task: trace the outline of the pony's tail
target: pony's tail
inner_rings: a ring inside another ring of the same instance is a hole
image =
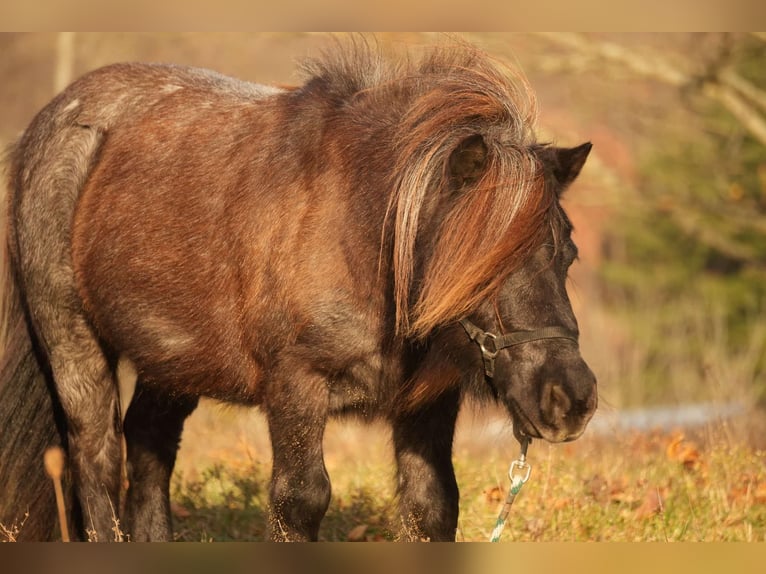
[[[36,541],[52,539],[57,523],[57,510],[53,485],[45,473],[43,458],[46,448],[63,443],[61,428],[57,424],[54,401],[43,366],[32,339],[9,253],[7,238],[6,244],[0,252],[5,258],[0,276],[2,295],[0,311],[0,439],[0,541]]]

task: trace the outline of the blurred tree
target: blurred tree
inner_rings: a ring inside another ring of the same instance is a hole
[[[714,355],[724,348],[737,372],[717,373],[720,378],[712,383],[738,391],[748,386],[757,400],[766,402],[766,222],[766,37],[762,34],[738,34],[692,35],[682,50],[651,53],[620,44],[578,34],[544,34],[545,38],[568,51],[566,56],[547,61],[548,69],[559,72],[617,68],[615,75],[637,77],[674,86],[688,115],[672,114],[653,123],[651,133],[637,134],[655,143],[640,148],[638,177],[622,208],[617,207],[612,228],[605,239],[604,296],[621,308],[646,350],[644,365],[648,398],[664,399],[673,364],[694,364],[701,377],[707,378]]]
[[[56,40],[56,61],[54,75],[54,84],[53,86],[54,94],[59,92],[66,88],[73,79],[73,75],[75,60],[75,32],[58,32]]]

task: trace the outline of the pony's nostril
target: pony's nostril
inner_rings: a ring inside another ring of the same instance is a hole
[[[562,385],[553,382],[549,382],[544,386],[541,404],[542,413],[548,424],[555,427],[563,425],[566,417],[572,407],[572,401]]]

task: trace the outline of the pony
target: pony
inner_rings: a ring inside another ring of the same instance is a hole
[[[457,411],[469,396],[505,405],[517,436],[561,442],[581,436],[598,403],[596,379],[579,352],[577,323],[566,292],[567,270],[578,254],[560,198],[584,166],[591,144],[562,148],[535,140],[536,101],[524,75],[468,45],[435,47],[405,58],[355,43],[333,47],[303,63],[304,81],[298,88],[257,85],[193,67],[123,62],[88,72],[44,106],[9,152],[5,280],[2,311],[5,346],[0,373],[0,523],[17,524],[27,514],[19,539],[48,540],[55,534],[55,506],[42,467],[42,454],[49,445],[60,444],[67,454],[67,506],[77,539],[112,540],[115,517],[133,541],[173,539],[168,486],[185,420],[201,397],[260,407],[266,415],[273,453],[268,533],[272,540],[316,540],[332,491],[323,460],[322,437],[328,417],[349,416],[386,421],[392,429],[402,539],[441,541],[456,538],[459,493],[451,460]],[[129,487],[121,492],[123,455]]]

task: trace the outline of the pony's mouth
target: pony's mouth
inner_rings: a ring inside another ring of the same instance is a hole
[[[525,411],[514,399],[510,399],[507,404],[508,409],[513,423],[513,433],[517,440],[522,441],[524,437],[528,438],[541,439],[551,443],[561,443],[574,441],[582,435],[586,427],[584,423],[578,432],[573,434],[566,428],[556,428],[541,424],[536,424],[531,417],[527,415]]]
[[[513,432],[515,437],[521,441],[523,437],[534,438],[540,439],[544,437],[537,427],[524,412],[520,405],[512,399],[507,403],[507,407],[510,413],[513,425]]]

